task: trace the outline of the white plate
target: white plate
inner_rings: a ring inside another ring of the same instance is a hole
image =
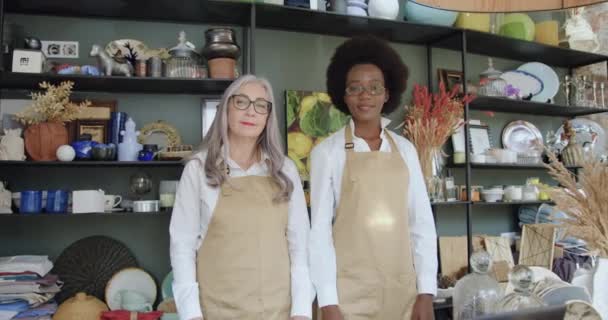
[[[532,101],[543,102],[552,101],[555,96],[558,92],[560,87],[559,77],[552,68],[545,64],[538,62],[532,62],[521,65],[517,70],[524,71],[537,77],[542,82],[543,86],[541,91],[532,97]]]
[[[523,98],[528,97],[531,93],[533,96],[540,93],[543,89],[543,84],[541,80],[537,77],[525,71],[519,70],[514,70],[510,71],[507,71],[501,74],[499,77],[506,81],[507,84],[519,89],[520,91],[520,96]]]
[[[125,268],[112,276],[106,286],[105,293],[105,299],[110,310],[117,310],[121,309],[121,302],[119,298],[119,292],[125,290],[136,291],[146,297],[147,301],[152,304],[156,301],[157,295],[157,287],[153,277],[145,271],[139,268]]]
[[[526,121],[519,120],[509,123],[504,129],[502,135],[502,142],[504,148],[520,153],[521,152],[526,152],[540,149],[541,147],[536,145],[534,141],[538,141],[542,146],[543,142],[543,138],[537,127],[531,123]]]
[[[138,40],[132,39],[121,39],[112,41],[106,45],[105,50],[110,56],[116,58],[120,59],[124,58],[131,53],[135,54],[137,60],[145,59],[146,52],[148,48],[144,43]],[[131,49],[131,51],[127,48],[127,44]]]
[[[583,118],[576,118],[569,121],[576,134],[576,140],[578,144],[593,143],[593,132],[597,135],[596,141],[593,145],[593,151],[598,159],[604,154],[608,154],[606,133],[600,124],[592,120]],[[556,143],[559,150],[562,150],[567,144],[569,142],[561,138],[564,131],[563,124],[556,133],[557,142]]]

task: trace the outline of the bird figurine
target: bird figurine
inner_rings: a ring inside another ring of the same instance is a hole
[[[39,39],[35,37],[24,37],[25,48],[35,50],[40,50],[42,46],[41,43],[40,39]]]

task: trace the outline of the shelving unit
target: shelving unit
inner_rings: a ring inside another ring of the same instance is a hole
[[[179,161],[102,161],[72,161],[68,162],[52,161],[0,161],[0,166],[11,167],[70,167],[74,168],[81,167],[178,167],[183,166],[183,162]]]
[[[543,164],[533,165],[511,164],[484,163],[470,163],[471,169],[483,169],[506,170],[548,170]],[[448,167],[451,168],[466,168],[466,164],[449,164]],[[581,168],[580,166],[567,166],[568,169],[575,170]]]
[[[467,79],[467,57],[472,53],[522,61],[537,61],[558,67],[573,68],[595,63],[608,61],[608,57],[602,55],[549,46],[537,43],[506,38],[491,34],[454,28],[418,24],[399,21],[350,16],[326,12],[317,12],[304,9],[255,3],[194,0],[181,0],[178,6],[173,0],[160,0],[149,3],[141,0],[72,2],[66,1],[31,0],[14,1],[0,0],[0,29],[7,14],[44,15],[67,17],[81,17],[95,19],[118,19],[123,20],[172,22],[237,26],[243,28],[242,57],[244,72],[256,72],[256,63],[253,53],[256,29],[260,28],[335,36],[350,36],[362,33],[371,33],[394,42],[423,46],[427,51],[427,77],[430,86],[433,73],[432,49],[437,48],[454,50],[460,53],[460,67]],[[229,80],[196,80],[190,79],[63,76],[32,74],[20,74],[3,71],[0,75],[0,88],[3,92],[17,90],[36,90],[40,81],[59,82],[65,80],[75,81],[75,91],[156,94],[219,95],[231,84]],[[159,250],[167,250],[168,237],[167,226],[161,223],[170,218],[170,213],[166,211],[157,213],[110,213],[67,215],[0,215],[5,227],[10,222],[17,227],[8,231],[17,232],[25,229],[30,222],[39,220],[48,223],[64,224],[76,228],[73,220],[98,226],[111,220],[121,221],[130,217],[144,221],[151,217],[163,217],[163,221],[153,225],[165,233],[149,235],[163,244]],[[479,97],[465,108],[465,119],[470,119],[470,112],[474,110],[562,117],[567,118],[604,112],[604,109],[565,106],[543,103],[488,97]],[[111,162],[95,161],[62,163],[58,162],[33,162],[1,161],[0,173],[34,168],[38,171],[79,168],[79,173],[88,169],[102,170],[137,170],[143,168],[167,169],[179,172],[183,163],[176,161],[134,162]],[[434,212],[447,208],[465,209],[469,252],[472,247],[473,208],[488,208],[500,206],[538,205],[546,202],[528,202],[492,203],[457,201],[433,203]],[[471,187],[471,170],[545,170],[541,165],[517,165],[475,164],[469,162],[453,167],[465,169],[465,185]],[[167,260],[163,266],[156,266],[157,277],[169,267]],[[125,228],[126,237],[131,236],[132,228]],[[24,238],[38,236],[25,233],[20,235]],[[469,140],[467,127],[465,129],[465,141]],[[465,154],[469,154],[469,145],[465,144]]]
[[[0,88],[6,89],[23,90],[34,90],[39,89],[38,84],[45,81],[55,84],[65,81],[70,81],[74,82],[74,87],[79,91],[118,92],[141,93],[170,94],[196,94],[219,95],[230,85],[231,80],[193,79],[171,78],[155,78],[149,77],[145,78],[113,76],[112,77],[104,76],[64,75],[40,74],[33,74],[6,72],[0,72]]]
[[[70,213],[50,213],[28,214],[0,214],[0,219],[73,219],[95,217],[95,218],[112,217],[121,217],[125,218],[136,217],[144,218],[145,217],[166,216],[170,216],[171,212],[167,210],[162,211],[154,212],[111,212],[89,213],[80,213],[76,214]]]
[[[589,107],[563,106],[553,104],[519,100],[515,100],[504,98],[479,96],[473,101],[469,105],[470,110],[491,111],[495,112],[514,113],[533,115],[538,115],[562,117],[574,117],[594,114],[608,111],[607,109]]]

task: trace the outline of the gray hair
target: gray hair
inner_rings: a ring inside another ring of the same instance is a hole
[[[268,94],[272,107],[267,119],[266,125],[257,142],[257,148],[268,156],[269,160],[267,162],[271,178],[278,184],[279,190],[272,200],[276,202],[289,201],[294,187],[293,183],[282,170],[285,161],[276,114],[276,107],[272,87],[268,80],[252,75],[244,75],[234,81],[225,91],[218,106],[214,121],[199,147],[188,160],[197,159],[196,155],[201,152],[207,151],[204,169],[208,184],[212,187],[220,187],[227,179],[227,173],[225,167],[229,152],[228,129],[228,111],[230,97],[234,94],[243,86],[250,83],[257,83],[263,86]]]

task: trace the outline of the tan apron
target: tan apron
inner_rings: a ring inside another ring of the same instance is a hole
[[[205,320],[226,320],[230,319],[249,320],[289,320],[291,304],[290,279],[290,264],[287,238],[288,202],[273,203],[272,199],[278,188],[270,177],[254,176],[247,177],[229,178],[230,182],[222,185],[220,195],[206,235],[197,255],[197,279],[199,283],[202,312]]]
[[[343,175],[340,200],[333,229],[333,233],[337,264],[337,285],[340,308],[346,320],[410,320],[412,308],[417,295],[416,278],[411,252],[408,216],[408,205],[409,171],[392,137],[386,132],[386,137],[391,146],[391,152],[354,152],[350,124],[345,129],[346,162]]]

